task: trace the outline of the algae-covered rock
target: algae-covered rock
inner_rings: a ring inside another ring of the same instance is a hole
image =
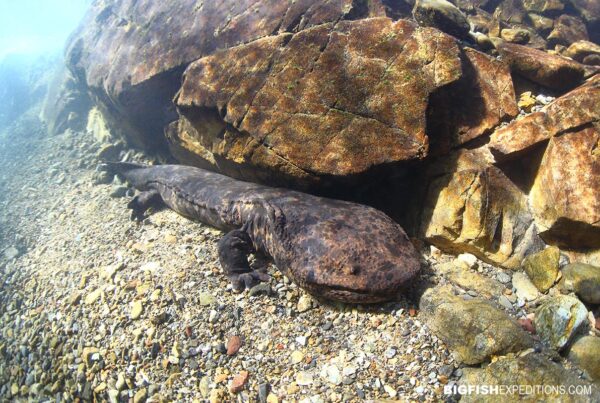
[[[559,269],[560,251],[557,247],[549,247],[537,253],[527,256],[522,263],[522,267],[539,291],[544,292],[548,290],[554,283],[557,277]]]
[[[478,364],[488,359],[493,355],[502,355],[511,352],[518,352],[532,345],[532,341],[529,335],[523,331],[519,325],[502,311],[481,299],[466,300],[453,294],[449,287],[439,287],[428,289],[421,299],[420,306],[429,327],[450,349],[454,354],[457,360],[466,364]]]
[[[581,380],[577,376],[558,364],[550,361],[545,357],[534,353],[519,357],[503,357],[484,368],[464,368],[462,377],[459,382],[460,385],[484,385],[504,387],[514,385],[518,387],[501,398],[507,401],[544,402],[581,402],[598,401],[600,394],[597,388]],[[498,395],[485,395],[472,393],[462,397],[461,402],[493,402],[498,401]],[[560,389],[567,391],[571,387],[585,387],[591,392],[590,394],[562,393]],[[553,386],[553,388],[546,388],[546,386]]]
[[[582,369],[596,382],[600,384],[600,338],[592,336],[585,336],[576,340],[571,347],[567,357]]]
[[[569,296],[561,295],[547,300],[537,309],[534,321],[537,333],[544,342],[554,349],[559,350],[565,347],[587,322],[588,310],[577,298]]]
[[[559,284],[559,286],[562,292],[575,292],[582,301],[591,304],[600,304],[600,267],[582,263],[575,263],[565,266],[562,270],[562,278]]]

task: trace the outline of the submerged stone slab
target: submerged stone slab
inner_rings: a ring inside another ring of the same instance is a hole
[[[600,121],[600,76],[595,76],[585,84],[560,97],[537,112],[528,115],[494,131],[490,137],[489,148],[499,162],[517,156],[522,152],[535,145],[554,136],[571,131],[575,131],[584,126]]]
[[[574,88],[582,82],[585,72],[582,65],[572,60],[556,55],[552,55],[546,52],[529,47],[511,43],[503,43],[497,46],[498,51],[503,59],[508,63],[513,73],[520,75],[534,82],[546,87],[557,90],[568,90]]]
[[[293,34],[284,34],[258,40],[251,43],[215,53],[193,63],[185,73],[183,85],[176,99],[177,106],[186,123],[186,135],[173,135],[177,147],[185,149],[210,161],[226,160],[238,164],[259,166],[293,175],[298,171],[305,175],[334,175],[339,176],[359,174],[376,165],[421,159],[428,154],[428,137],[426,131],[426,112],[429,95],[439,87],[455,81],[462,75],[458,46],[453,38],[433,28],[421,28],[406,20],[392,21],[386,17],[324,24]]]
[[[552,138],[548,145],[530,193],[530,204],[542,237],[549,242],[576,249],[600,247],[600,154],[599,150],[600,136],[600,123],[593,126]]]
[[[183,0],[169,1],[141,0],[111,0],[93,2],[86,16],[70,40],[67,50],[67,63],[70,69],[96,96],[108,114],[112,115],[116,127],[139,146],[156,147],[164,145],[163,131],[166,125],[177,118],[172,103],[173,96],[179,88],[183,71],[192,61],[221,49],[232,47],[283,32],[294,32],[317,25],[346,18],[353,19],[386,14],[379,0],[367,4],[350,0],[316,1],[310,0],[232,0],[210,1]]]
[[[428,185],[422,209],[420,233],[426,240],[444,250],[456,253],[469,252],[490,263],[508,268],[518,268],[524,256],[542,249],[542,241],[538,238],[532,216],[528,209],[526,196],[499,168],[488,164],[478,156],[471,158],[474,152],[463,152],[461,157],[455,163],[456,167],[448,166],[441,169],[453,169],[454,172],[437,175],[435,169],[432,173],[434,178]]]
[[[488,133],[504,121],[508,121],[518,115],[518,109],[512,79],[508,65],[504,62],[471,48],[464,48],[462,56],[463,76],[456,82],[437,91],[431,98],[429,107],[428,132],[432,138],[431,143],[432,152],[443,153],[454,147],[461,145]]]

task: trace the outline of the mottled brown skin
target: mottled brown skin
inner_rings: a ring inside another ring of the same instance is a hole
[[[133,186],[143,192],[130,202],[134,215],[139,216],[153,203],[162,202],[178,213],[228,232],[219,244],[219,255],[222,266],[235,288],[249,287],[268,278],[264,274],[251,270],[246,256],[253,251],[269,255],[280,270],[297,284],[314,295],[344,302],[372,303],[395,299],[400,288],[417,273],[420,267],[418,254],[401,227],[382,212],[364,205],[314,196],[284,189],[272,188],[238,180],[197,168],[177,165],[148,166],[123,163],[110,163],[103,166],[106,171],[124,176]]]

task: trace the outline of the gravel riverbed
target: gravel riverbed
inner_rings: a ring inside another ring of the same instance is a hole
[[[131,221],[126,207],[128,190],[118,182],[103,184],[95,168],[104,145],[96,142],[91,134],[69,132],[53,137],[44,136],[32,116],[15,124],[0,142],[0,255],[0,400],[129,401],[207,401],[330,402],[376,400],[438,400],[444,398],[443,385],[454,382],[460,373],[446,347],[425,328],[413,299],[375,306],[333,305],[314,300],[271,267],[271,283],[240,295],[232,292],[219,267],[216,248],[221,232],[186,219],[169,210],[154,212],[142,224]],[[143,156],[130,152],[130,159],[143,160]]]

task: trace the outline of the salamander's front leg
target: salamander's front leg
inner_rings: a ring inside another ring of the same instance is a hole
[[[157,207],[162,203],[162,199],[158,191],[154,189],[149,190],[141,192],[136,196],[128,203],[127,207],[132,210],[131,218],[141,222],[145,218],[144,216],[146,211],[151,207]]]
[[[251,269],[248,260],[248,255],[253,252],[252,243],[247,233],[241,230],[233,230],[225,235],[219,242],[218,246],[219,258],[221,264],[235,291],[242,291],[246,288],[251,288],[260,282],[269,280],[268,274]]]

